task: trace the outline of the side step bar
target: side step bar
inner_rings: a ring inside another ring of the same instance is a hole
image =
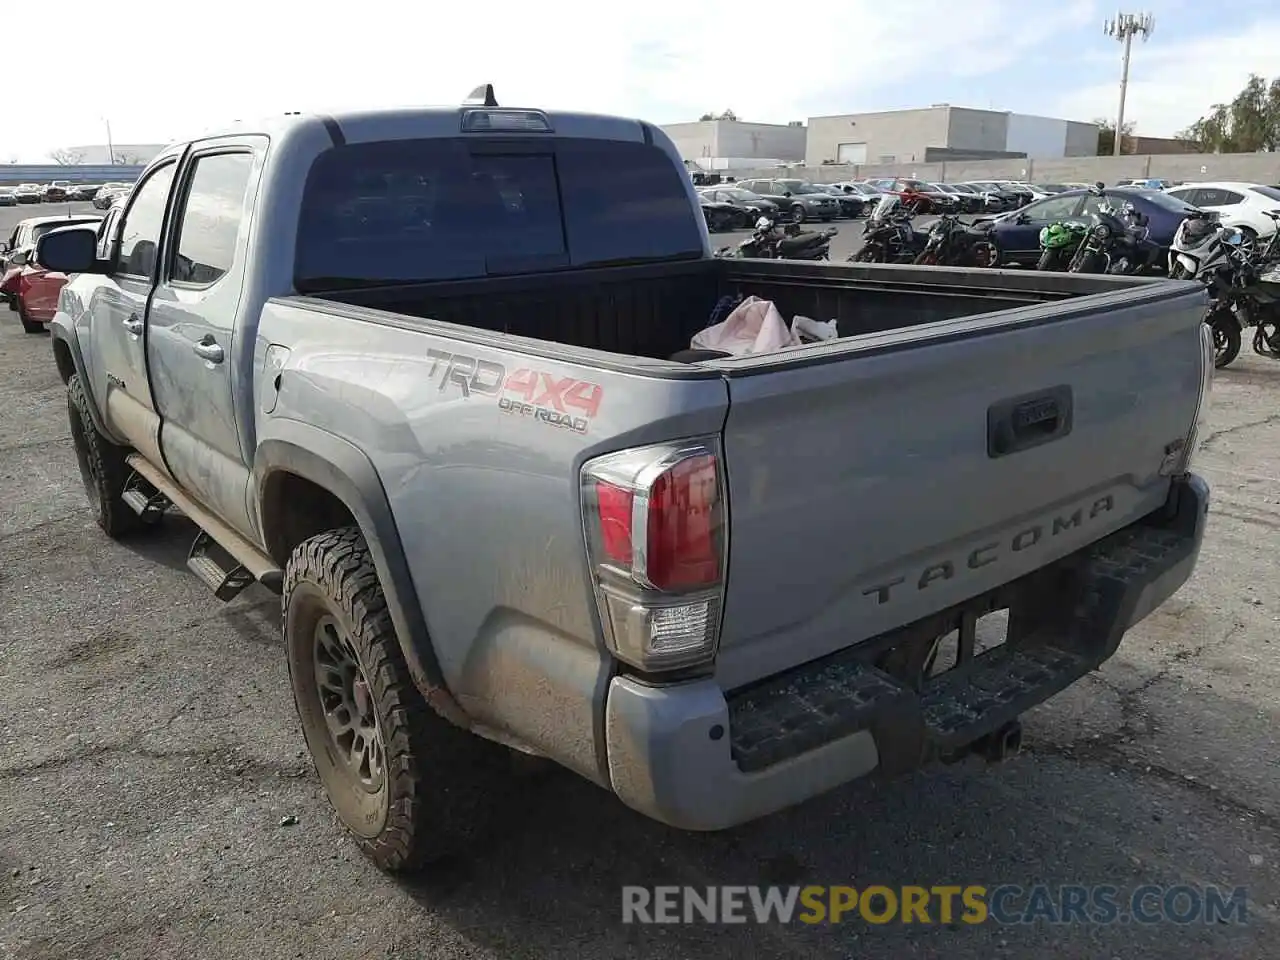
[[[126,493],[136,493],[132,500],[126,500],[132,509],[139,510],[135,501],[140,500],[144,508],[159,504],[157,497],[165,499],[193,521],[201,530],[192,547],[187,562],[188,568],[222,600],[229,601],[255,580],[277,594],[282,590],[283,572],[272,559],[188,495],[136,452],[127,458],[127,465],[158,492],[150,498],[131,484]]]

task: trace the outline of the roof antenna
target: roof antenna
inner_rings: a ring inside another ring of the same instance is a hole
[[[498,106],[492,84],[485,84],[475,88],[471,93],[463,102],[463,106],[473,106],[496,107]]]

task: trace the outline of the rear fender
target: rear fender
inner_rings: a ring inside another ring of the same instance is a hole
[[[270,419],[262,435],[254,459],[254,495],[258,516],[263,517],[263,499],[270,476],[285,471],[306,479],[337,497],[354,517],[370,551],[406,663],[416,685],[426,700],[439,714],[462,728],[471,728],[471,721],[447,689],[409,570],[387,496],[373,464],[362,451],[345,440],[296,420]]]

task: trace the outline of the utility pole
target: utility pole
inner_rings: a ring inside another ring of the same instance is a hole
[[[1154,30],[1154,15],[1147,13],[1130,14],[1118,12],[1115,18],[1104,22],[1104,33],[1114,38],[1123,44],[1124,51],[1118,115],[1114,138],[1113,155],[1120,156],[1122,146],[1126,98],[1130,65],[1132,40],[1135,35],[1140,35],[1144,43]]]
[[[102,117],[105,124],[108,150],[108,165],[115,165],[115,157],[110,122],[106,117]]]

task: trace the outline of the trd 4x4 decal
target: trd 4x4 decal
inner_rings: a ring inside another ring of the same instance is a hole
[[[591,420],[597,416],[603,397],[603,389],[600,385],[572,377],[560,377],[555,374],[530,367],[521,367],[509,372],[503,364],[466,355],[429,348],[427,355],[432,362],[428,375],[438,381],[441,393],[451,387],[458,389],[466,399],[475,395],[496,397],[499,409],[506,413],[585,434]]]

